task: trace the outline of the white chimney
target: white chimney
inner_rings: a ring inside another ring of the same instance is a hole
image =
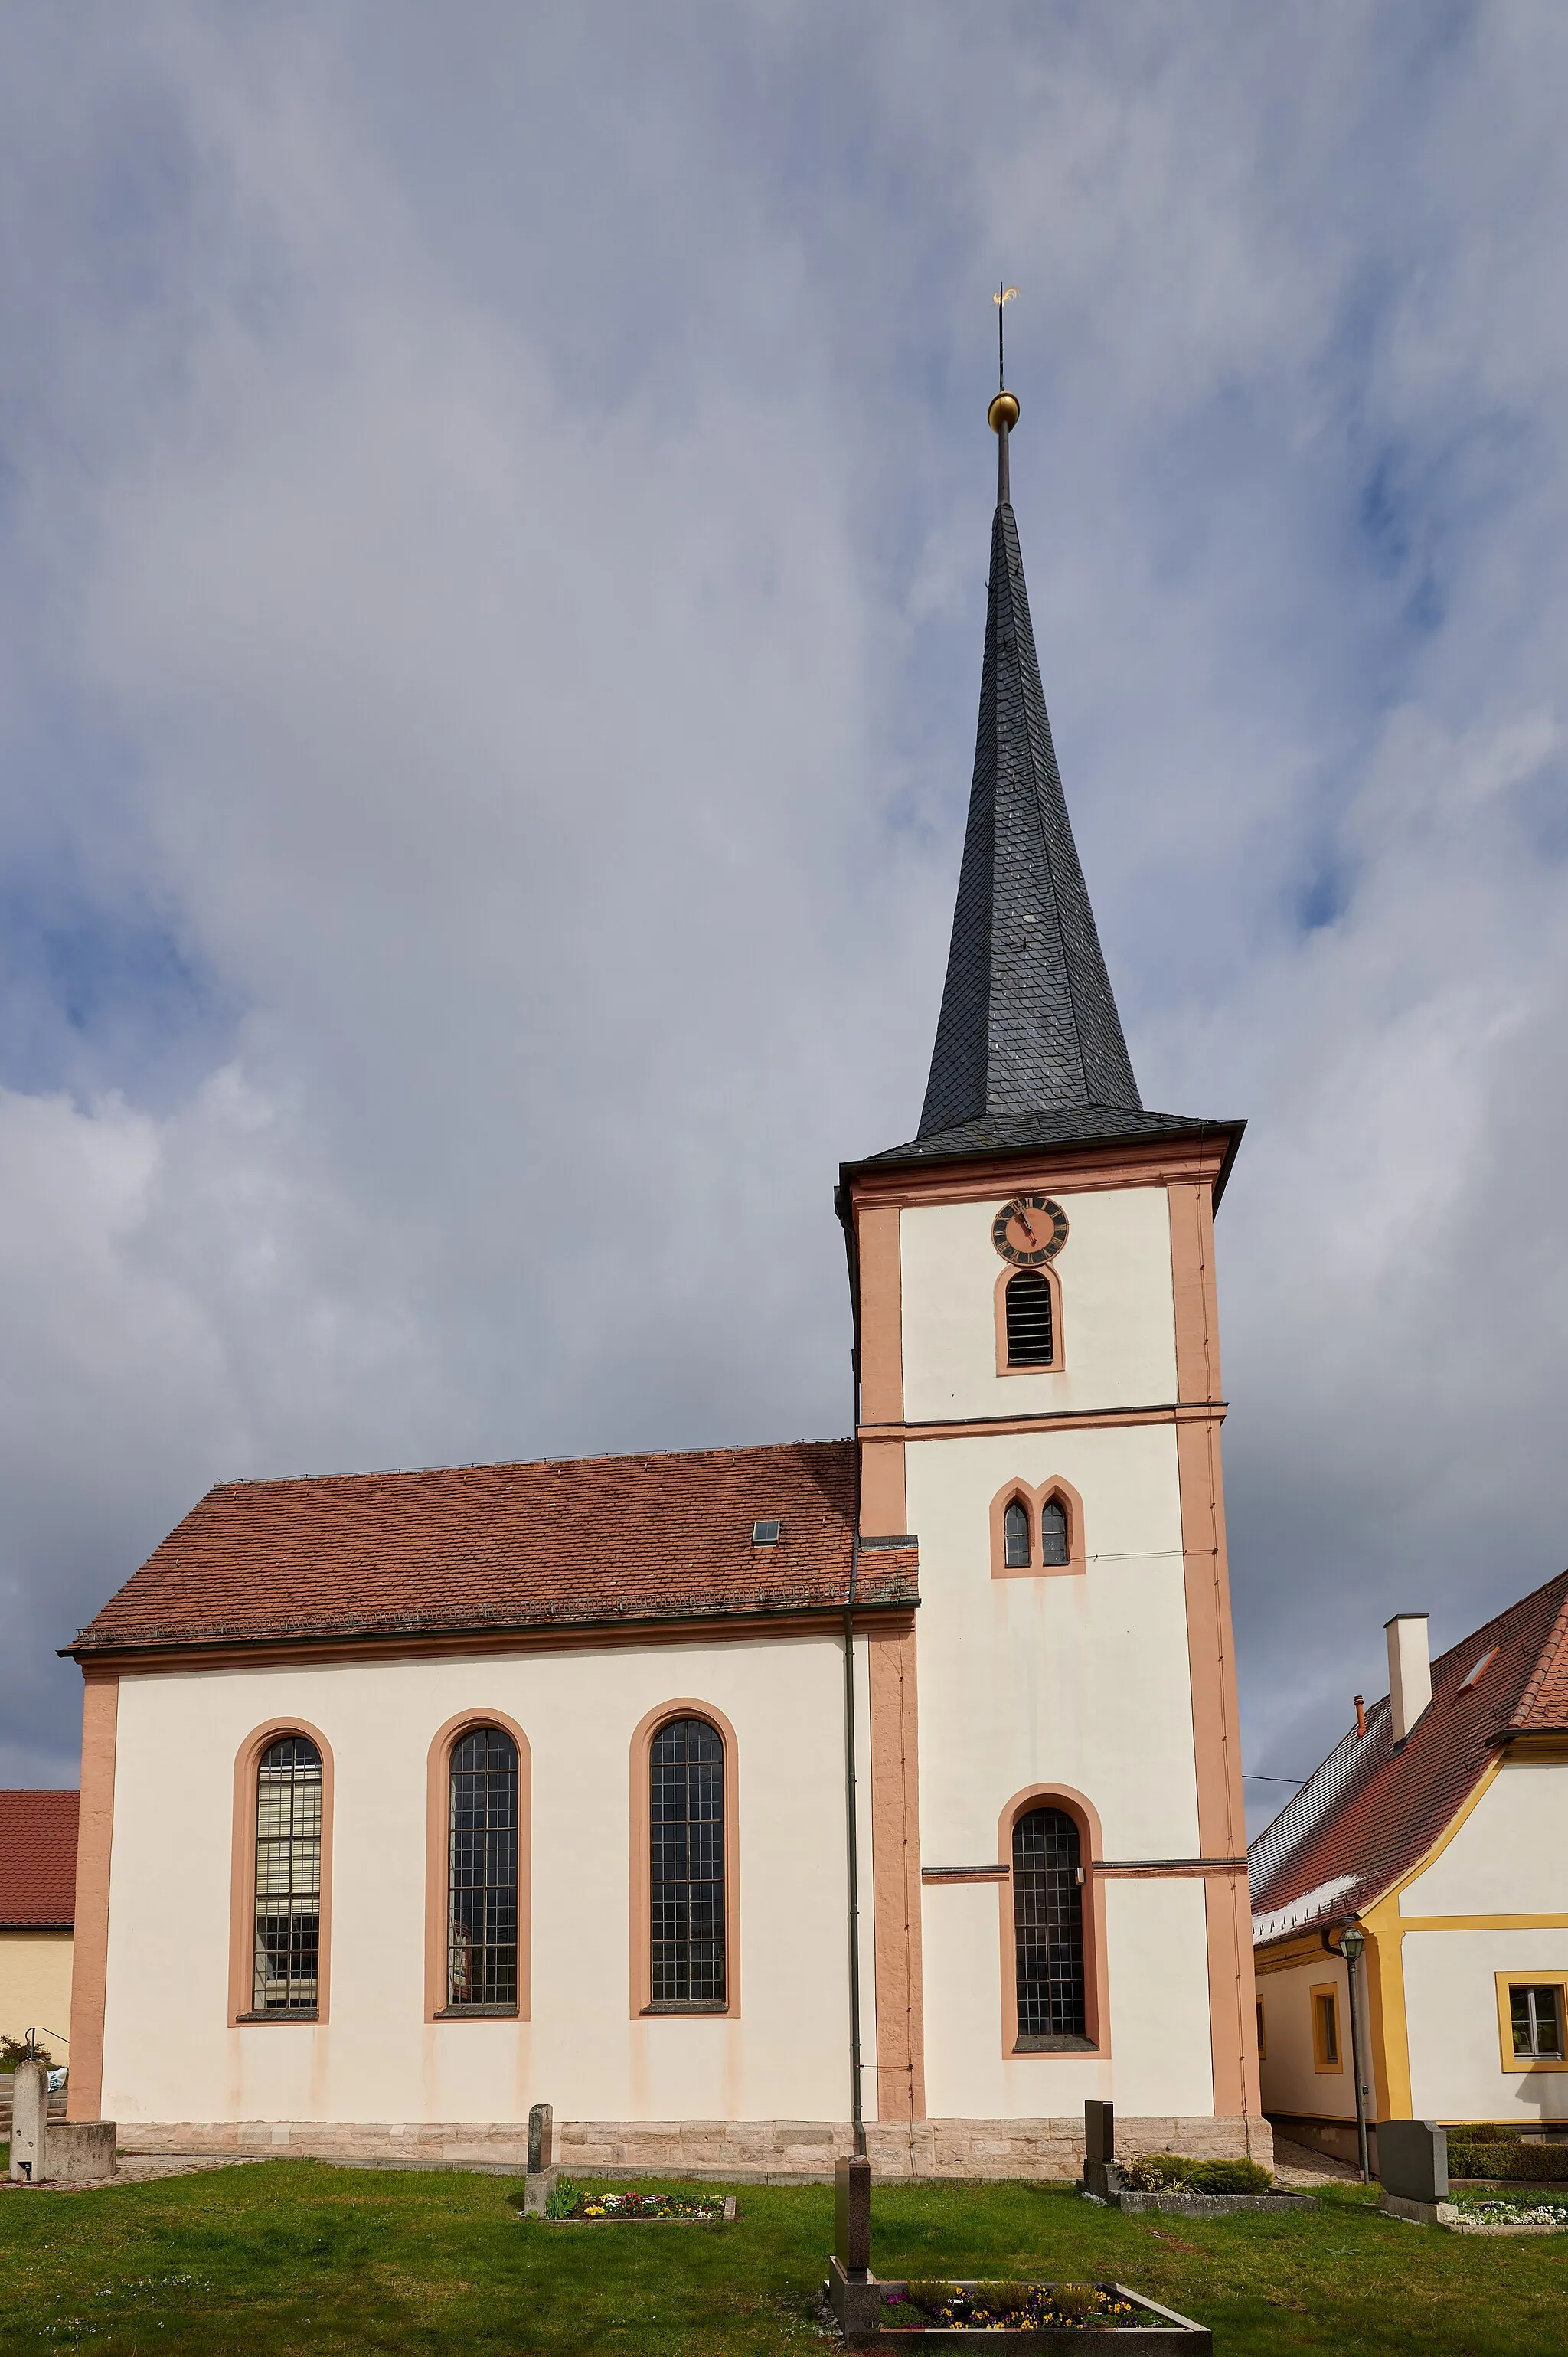
[[[1432,1695],[1427,1614],[1402,1614],[1392,1617],[1384,1626],[1387,1641],[1393,1741],[1402,1742],[1430,1704]]]

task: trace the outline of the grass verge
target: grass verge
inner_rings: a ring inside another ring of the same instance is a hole
[[[473,2356],[744,2357],[823,2345],[813,2310],[832,2228],[830,2189],[740,2189],[741,2220],[729,2229],[627,2224],[563,2233],[517,2220],[511,2179],[458,2174],[369,2173],[293,2160],[73,2195],[0,2194],[0,2308],[7,2355],[78,2347],[108,2356],[219,2357],[243,2351],[473,2352]],[[1382,2219],[1359,2188],[1334,2189],[1318,2212],[1208,2221],[1123,2215],[1083,2202],[1067,2188],[1012,2185],[878,2188],[874,2194],[874,2264],[880,2274],[1117,2278],[1212,2325],[1221,2357],[1434,2352],[1451,2357],[1568,2356],[1568,2237],[1482,2242]]]

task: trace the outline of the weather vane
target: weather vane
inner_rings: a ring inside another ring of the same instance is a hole
[[[1004,323],[1005,304],[1016,298],[1018,291],[1016,287],[1000,284],[993,299],[998,309],[999,390],[1005,390]]]

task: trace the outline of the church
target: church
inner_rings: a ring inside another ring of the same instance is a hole
[[[1265,2159],[1223,1503],[1213,1222],[1243,1125],[1143,1108],[1068,817],[1037,665],[1007,470],[1015,396],[991,404],[999,459],[976,751],[945,987],[918,1134],[839,1171],[856,1379],[856,1430],[843,1441],[220,1484],[205,1496],[67,1648],[85,1679],[70,2115],[117,2121],[122,2148],[522,2166],[531,2105],[549,2103],[568,2167],[819,2179],[853,2146],[888,2175],[1076,2175],[1086,2098],[1113,2099],[1124,2143]]]

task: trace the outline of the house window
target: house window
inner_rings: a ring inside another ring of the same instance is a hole
[[[1020,1816],[1014,1825],[1012,1885],[1015,1953],[1017,2031],[1019,2047],[1085,2042],[1085,1961],[1079,1833],[1074,1820],[1059,1807],[1041,1806]]]
[[[258,1763],[255,1837],[255,1905],[252,2008],[258,2014],[315,2015],[318,2007],[322,1826],[322,1764],[317,1746],[302,1736],[287,1735],[271,1743]]]
[[[1342,2069],[1338,2016],[1338,1994],[1336,1986],[1326,1985],[1312,1988],[1311,1996],[1315,2069],[1320,2072],[1336,2072]]]
[[[518,1924],[519,1765],[516,1743],[502,1728],[488,1726],[472,1729],[453,1748],[449,1766],[448,1925],[447,2007],[514,2013],[518,2001]]]
[[[1562,1986],[1515,1984],[1509,1989],[1512,2050],[1516,2059],[1563,2060]]]
[[[1016,1273],[1006,1284],[1005,1305],[1007,1362],[1010,1367],[1049,1366],[1054,1359],[1054,1327],[1052,1294],[1049,1280],[1037,1271],[1026,1270]]]
[[[1066,1566],[1069,1562],[1069,1528],[1067,1508],[1060,1499],[1052,1497],[1042,1505],[1040,1512],[1041,1563],[1047,1566]]]
[[[650,1753],[650,1998],[652,2010],[725,2010],[726,2002],[725,1871],[725,1765],[723,1738],[713,1726],[700,1718],[668,1721],[654,1736]]]
[[[1007,1568],[1027,1568],[1031,1564],[1030,1534],[1028,1510],[1021,1501],[1015,1500],[1006,1506],[1004,1517],[1004,1559]]]
[[[1263,2000],[1259,1996],[1255,2001],[1258,2056],[1260,2061],[1266,2060],[1265,2019]]]

